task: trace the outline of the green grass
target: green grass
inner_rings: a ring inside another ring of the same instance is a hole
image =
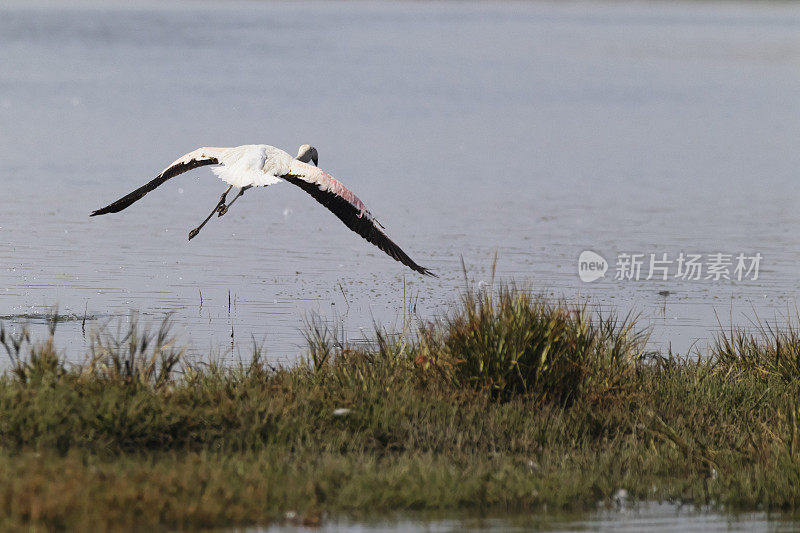
[[[736,330],[721,335],[702,360],[646,355],[643,351],[645,336],[633,319],[596,314],[587,307],[549,301],[507,286],[492,294],[467,293],[449,316],[400,339],[377,333],[372,349],[337,349],[322,326],[310,325],[308,358],[292,368],[273,369],[256,354],[249,365],[188,365],[170,337],[168,324],[150,335],[137,328],[113,337],[96,333],[84,365],[66,365],[60,358],[52,337],[39,341],[2,331],[0,339],[14,365],[0,381],[0,529],[46,529],[205,528],[269,523],[294,510],[310,524],[331,513],[395,512],[405,510],[534,511],[542,509],[593,509],[623,487],[635,499],[678,501],[737,510],[797,510],[800,506],[800,373],[797,325],[778,330],[765,327],[755,336]]]

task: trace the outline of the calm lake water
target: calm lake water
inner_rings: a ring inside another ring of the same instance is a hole
[[[414,298],[417,316],[427,320],[447,310],[463,287],[462,256],[470,281],[490,282],[492,258],[497,253],[497,277],[559,297],[586,299],[600,307],[638,311],[653,328],[652,348],[682,352],[704,345],[717,326],[794,313],[800,282],[800,81],[800,5],[788,3],[418,3],[234,3],[40,4],[4,2],[0,6],[0,173],[4,189],[0,222],[0,316],[45,314],[56,304],[62,314],[92,315],[85,329],[124,323],[133,309],[149,324],[172,312],[179,336],[199,357],[248,358],[255,339],[273,361],[293,362],[303,350],[303,320],[318,313],[348,341],[359,341],[378,323],[393,331],[403,326],[404,299]],[[225,187],[205,167],[174,179],[122,214],[89,219],[89,213],[139,186],[180,155],[199,146],[269,143],[293,152],[306,141],[319,149],[321,166],[356,191],[401,246],[419,263],[437,270],[440,279],[423,279],[358,238],[301,190],[288,184],[252,191],[190,243],[186,235],[210,210]],[[646,279],[650,253],[676,260],[680,253],[762,255],[757,280],[680,280],[673,264],[666,280]],[[587,284],[578,277],[578,257],[583,250],[596,251],[610,263],[605,278]],[[57,336],[70,358],[79,358],[87,345],[80,321],[60,325]],[[640,279],[615,280],[617,257],[623,253],[647,253]],[[6,326],[17,329],[24,320],[8,318]]]

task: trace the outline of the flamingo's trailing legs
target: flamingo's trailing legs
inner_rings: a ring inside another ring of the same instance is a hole
[[[226,197],[227,195],[233,187],[231,184],[221,196],[218,202],[215,207],[212,211],[203,221],[199,226],[193,229],[189,233],[189,240],[193,239],[213,216],[214,214],[219,212],[221,217],[222,213],[222,209],[226,207],[225,206]],[[241,189],[239,194],[241,196]],[[227,211],[227,207],[225,210]]]

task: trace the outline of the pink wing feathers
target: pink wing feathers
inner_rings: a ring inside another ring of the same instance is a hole
[[[334,214],[349,228],[396,260],[422,274],[437,277],[431,271],[417,264],[396,244],[385,234],[381,226],[358,197],[340,182],[330,175],[315,167],[297,160],[293,160],[290,166],[290,172],[280,177],[303,189]]]

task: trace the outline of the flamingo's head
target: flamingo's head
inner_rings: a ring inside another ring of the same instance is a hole
[[[318,164],[318,153],[315,147],[311,146],[307,144],[300,145],[296,159],[303,162],[307,163],[311,160],[316,167]]]

